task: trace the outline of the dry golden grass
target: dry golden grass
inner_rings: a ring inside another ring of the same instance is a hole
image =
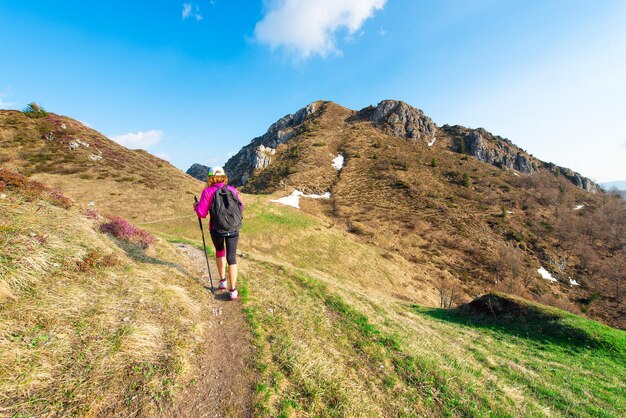
[[[170,164],[142,150],[129,150],[73,119],[53,114],[41,119],[32,119],[17,111],[0,111],[0,161],[4,167],[12,169],[48,185],[60,189],[80,207],[85,207],[92,201],[101,213],[121,215],[137,223],[175,217],[187,212],[193,202],[191,194],[202,188],[202,183],[177,169]],[[77,141],[90,146],[82,145],[71,151],[69,143]],[[46,139],[50,132],[54,133],[51,140]],[[93,155],[102,158],[93,161]]]
[[[173,392],[187,383],[193,358],[205,329],[203,310],[208,301],[206,292],[186,270],[185,261],[169,244],[159,241],[145,253],[138,247],[132,247],[97,231],[97,221],[85,218],[76,210],[65,210],[42,200],[27,202],[19,192],[9,192],[0,203],[0,286],[3,295],[0,301],[0,414],[12,416],[66,415],[99,416],[124,414],[150,416],[156,413]],[[79,268],[85,259],[95,254],[109,261],[101,265],[93,261],[88,268]]]

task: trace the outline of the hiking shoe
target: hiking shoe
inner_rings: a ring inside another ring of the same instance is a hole
[[[235,289],[231,289],[229,293],[230,299],[231,300],[236,300],[238,297],[238,291]]]
[[[218,289],[222,290],[225,289],[226,289],[227,285],[226,286],[227,279],[224,278],[219,281]]]

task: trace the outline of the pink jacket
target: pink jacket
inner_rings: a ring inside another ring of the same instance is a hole
[[[195,210],[198,216],[202,218],[206,218],[209,213],[210,209],[212,205],[215,192],[219,188],[224,187],[224,183],[217,183],[210,187],[205,188],[202,193],[198,204],[196,205]],[[229,185],[225,186],[234,193],[237,198],[241,201],[239,194],[235,187]],[[211,220],[209,223],[209,230],[214,229]],[[243,202],[241,208],[243,213],[244,207]]]

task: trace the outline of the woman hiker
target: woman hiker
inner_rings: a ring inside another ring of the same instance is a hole
[[[194,206],[198,217],[205,218],[210,214],[209,228],[212,241],[215,248],[217,268],[220,276],[218,289],[226,289],[226,261],[229,266],[228,271],[230,301],[238,298],[238,293],[236,289],[237,273],[237,264],[236,255],[242,216],[244,206],[240,199],[238,191],[233,186],[227,185],[228,180],[222,167],[217,166],[209,169],[207,186],[203,191],[198,204]]]

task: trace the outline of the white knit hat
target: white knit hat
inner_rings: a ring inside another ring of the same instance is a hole
[[[224,176],[225,174],[224,170],[222,167],[218,166],[213,166],[215,167],[210,168],[208,174],[210,176]]]

